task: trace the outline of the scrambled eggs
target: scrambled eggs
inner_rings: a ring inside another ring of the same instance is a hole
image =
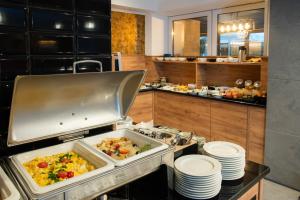
[[[127,158],[135,155],[144,151],[146,151],[150,149],[152,147],[148,144],[147,144],[142,147],[140,147],[136,144],[132,142],[132,141],[125,137],[120,137],[122,138],[109,138],[105,139],[99,144],[97,144],[97,148],[108,155],[115,159],[119,160],[123,160]]]
[[[63,181],[70,178],[86,173],[95,169],[95,166],[94,166],[74,152],[67,153],[62,153],[50,156],[42,157],[38,157],[30,161],[23,164],[23,165],[27,171],[32,177],[36,183],[40,186],[45,186],[53,184],[57,182]]]

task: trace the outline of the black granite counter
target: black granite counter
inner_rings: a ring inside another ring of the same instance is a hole
[[[262,165],[252,162],[248,161],[245,170],[245,176],[242,178],[238,180],[232,181],[223,181],[222,183],[222,187],[220,193],[215,197],[209,200],[237,200],[257,183],[261,180],[270,172],[270,168],[266,166]],[[168,197],[164,200],[188,200],[189,198],[184,197],[177,193],[177,192],[169,190]]]
[[[245,105],[260,107],[264,108],[266,107],[266,103],[265,101],[253,100],[249,101],[247,100],[233,99],[229,99],[221,97],[219,97],[208,95],[201,95],[201,96],[196,94],[188,93],[177,92],[175,91],[164,90],[157,88],[147,88],[145,89],[141,89],[140,92],[156,91],[172,93],[188,96],[192,96],[194,97],[207,99],[219,101],[234,103]]]
[[[266,166],[262,165],[249,161],[248,161],[246,165],[244,177],[238,180],[230,181],[223,181],[221,190],[219,194],[215,197],[208,200],[237,200],[252,188],[256,184],[260,181],[270,172],[270,168]],[[133,198],[129,198],[127,199],[144,200],[190,200],[190,199],[180,195],[175,191],[168,189],[167,193],[162,192],[162,185],[167,183],[161,181],[157,182],[159,174],[162,177],[162,173],[158,173],[155,178],[150,176],[150,175],[132,183],[134,186],[131,191]],[[150,182],[152,184],[146,184]]]

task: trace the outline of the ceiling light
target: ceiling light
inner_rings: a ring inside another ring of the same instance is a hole
[[[235,31],[237,30],[237,28],[236,24],[233,24],[232,26],[232,30]]]
[[[250,25],[249,23],[245,23],[245,26],[244,26],[246,30],[249,30],[251,26]]]
[[[223,26],[220,27],[220,32],[223,33],[225,32],[225,27]]]
[[[244,28],[243,24],[239,24],[239,30],[242,31],[244,30]]]
[[[226,31],[229,32],[231,31],[231,29],[230,25],[227,25],[226,27]]]

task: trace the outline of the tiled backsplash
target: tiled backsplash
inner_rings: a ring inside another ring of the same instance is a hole
[[[104,71],[111,71],[111,0],[62,0],[0,0],[0,147],[6,143],[6,136],[8,127],[8,123],[14,80],[17,75],[33,74],[35,75],[69,73],[73,73],[73,61],[82,60],[90,59],[102,61]],[[92,72],[97,72],[99,67],[94,64],[84,64],[77,67],[77,73]]]

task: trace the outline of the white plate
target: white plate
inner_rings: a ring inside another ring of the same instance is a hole
[[[177,179],[175,180],[176,182],[181,183],[187,186],[196,187],[202,188],[207,187],[212,187],[217,184],[221,183],[222,179],[222,176],[220,179],[209,183],[198,183],[186,181],[187,180]]]
[[[218,191],[203,195],[196,194],[185,191],[180,188],[175,186],[175,190],[180,194],[183,196],[193,199],[209,199],[214,197],[218,195],[221,189],[221,187],[219,191]]]
[[[222,175],[222,179],[225,180],[236,180],[242,178],[245,174],[244,170],[243,172],[235,174],[226,174]]]
[[[179,176],[175,176],[175,179],[186,182],[193,184],[202,185],[206,185],[211,183],[215,183],[217,181],[221,180],[222,176],[223,175],[219,175],[218,177],[211,180],[202,180],[190,179],[185,177]]]
[[[175,168],[179,171],[185,174],[193,176],[210,176],[219,173],[221,170],[221,163],[217,160],[213,158],[211,158],[207,156],[201,155],[186,155],[188,156],[183,156],[177,159],[174,163]]]
[[[218,157],[229,158],[239,158],[244,156],[245,154],[245,149],[240,146],[236,144],[228,142],[219,141],[215,141],[213,142],[209,142],[205,144],[204,144],[203,148],[206,152],[210,154]]]
[[[221,175],[221,171],[220,171],[217,173],[213,175],[209,176],[192,176],[185,174],[181,172],[175,168],[174,171],[174,172],[176,176],[180,176],[180,177],[192,180],[201,180],[199,181],[213,180],[217,178]]]
[[[212,190],[216,188],[220,185],[221,185],[222,181],[222,180],[217,181],[212,184],[208,185],[204,185],[200,186],[184,182],[182,182],[178,180],[177,181],[176,179],[175,184],[181,185],[179,186],[192,190],[198,190],[196,191],[200,190],[204,192],[204,191],[208,191],[207,192]]]
[[[182,191],[190,193],[190,194],[209,195],[219,192],[219,191],[221,187],[221,185],[216,185],[216,186],[209,189],[204,190],[202,189],[194,189],[188,188],[179,184],[177,184],[174,186],[178,188]]]

